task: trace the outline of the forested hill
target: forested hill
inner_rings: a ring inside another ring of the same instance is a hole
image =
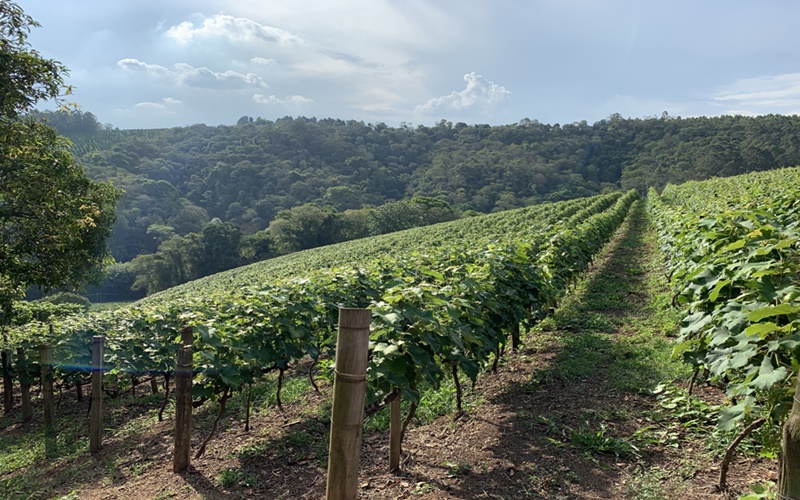
[[[73,150],[91,178],[110,180],[126,192],[118,206],[118,222],[110,244],[117,261],[126,262],[137,255],[152,253],[172,237],[200,233],[212,220],[236,226],[243,238],[273,225],[272,237],[250,242],[250,256],[270,256],[263,246],[284,244],[284,251],[319,245],[352,236],[362,236],[458,216],[470,211],[487,212],[599,193],[605,189],[634,188],[644,191],[646,187],[800,164],[800,118],[792,116],[681,118],[622,119],[618,114],[590,125],[585,122],[549,125],[526,119],[516,124],[501,126],[454,124],[443,120],[434,126],[398,127],[332,119],[284,118],[275,121],[242,117],[235,126],[194,126],[152,130],[120,130],[101,125],[91,113],[43,114],[48,122],[73,141]],[[273,237],[293,224],[317,224],[317,235],[305,241],[276,241]],[[335,235],[331,216],[346,213],[346,227],[334,229],[350,235]],[[362,207],[386,206],[384,213],[367,216]],[[369,224],[382,226],[359,232]],[[409,204],[413,196],[423,203]]]

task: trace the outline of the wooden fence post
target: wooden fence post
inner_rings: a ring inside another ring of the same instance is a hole
[[[794,499],[800,498],[800,475],[798,471],[800,467],[800,377],[798,377],[795,388],[793,404],[789,415],[782,427],[781,451],[779,458],[779,464],[777,494],[777,498]]]
[[[29,422],[32,418],[32,411],[30,399],[30,388],[31,382],[29,378],[29,373],[26,360],[25,352],[23,347],[17,347],[17,357],[20,368],[19,378],[21,394],[21,402],[22,418],[23,422]]]
[[[53,356],[51,344],[41,344],[40,349],[41,373],[42,392],[44,409],[44,423],[46,428],[46,432],[50,432],[52,429],[54,417],[53,383],[52,370]]]
[[[356,498],[358,487],[359,457],[360,453],[366,388],[366,372],[368,356],[369,329],[371,317],[371,310],[340,308],[335,364],[327,483],[326,496],[327,500],[348,500]]]
[[[401,419],[401,395],[399,389],[395,389],[395,398],[390,402],[390,450],[389,469],[391,473],[400,470],[401,447],[402,429],[403,425]]]
[[[182,328],[181,335],[181,346],[177,356],[175,380],[176,413],[175,422],[175,434],[173,468],[173,472],[181,472],[187,470],[190,464],[192,413],[192,399],[191,394],[193,373],[192,360],[192,351],[193,335],[191,326]]]
[[[91,371],[92,375],[91,384],[92,389],[91,402],[90,431],[90,452],[94,453],[100,449],[102,444],[103,397],[102,387],[103,377],[103,370],[104,336],[93,336],[92,341],[92,367]]]
[[[1,354],[4,398],[4,412],[8,413],[12,411],[14,402],[13,393],[13,381],[11,375],[11,351],[7,349],[3,349]]]

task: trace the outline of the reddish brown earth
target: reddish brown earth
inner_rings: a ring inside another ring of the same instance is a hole
[[[568,446],[555,445],[547,438],[560,440],[539,417],[572,427],[579,427],[587,416],[623,407],[633,415],[655,410],[656,402],[653,396],[610,392],[605,389],[602,375],[584,381],[567,383],[553,381],[543,385],[530,384],[531,375],[546,366],[555,355],[546,348],[524,348],[496,373],[480,380],[475,396],[485,401],[456,420],[445,416],[428,425],[410,429],[406,439],[403,472],[395,474],[388,473],[388,436],[372,434],[364,437],[360,479],[360,498],[382,499],[399,498],[441,499],[489,498],[494,499],[536,498],[579,499],[631,498],[628,484],[637,470],[658,466],[675,474],[665,477],[660,487],[675,488],[677,495],[651,498],[700,499],[737,498],[736,493],[745,493],[748,484],[775,478],[775,461],[739,458],[731,466],[731,493],[716,493],[718,463],[707,462],[697,469],[686,468],[682,459],[703,447],[704,443],[683,443],[682,449],[651,447],[640,457],[617,458],[612,455],[587,455]],[[325,498],[326,467],[314,456],[314,446],[325,447],[328,429],[324,420],[302,416],[311,408],[325,403],[327,390],[320,396],[315,395],[254,420],[251,432],[244,432],[241,425],[232,426],[211,442],[209,450],[187,473],[175,474],[171,471],[171,420],[149,429],[130,445],[129,463],[153,464],[140,476],[121,476],[109,484],[93,484],[80,491],[79,498],[93,499],[212,498]],[[250,475],[253,486],[220,487],[219,476],[224,469],[241,469]],[[630,435],[643,421],[637,417],[610,421],[615,435]],[[253,457],[237,458],[238,452],[254,442],[263,443],[264,449]],[[307,434],[311,439],[292,446],[299,434]],[[202,436],[195,438],[196,448]]]

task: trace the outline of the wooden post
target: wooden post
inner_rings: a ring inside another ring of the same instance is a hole
[[[103,368],[104,336],[93,336],[92,341],[92,380],[91,385],[92,389],[91,402],[90,429],[90,452],[94,453],[100,449],[102,444],[103,396],[102,388],[103,376]]]
[[[49,344],[42,344],[40,348],[41,374],[42,390],[44,409],[44,422],[47,432],[51,431],[53,426],[54,414],[53,384],[52,369],[53,357],[52,348]]]
[[[181,346],[177,356],[175,380],[176,408],[173,472],[181,472],[187,470],[190,465],[192,413],[192,399],[191,395],[192,383],[192,349],[193,337],[192,328],[187,326],[182,329],[181,336]]]
[[[390,472],[395,472],[400,470],[401,447],[402,429],[403,425],[401,419],[401,401],[400,390],[395,390],[396,395],[390,404],[390,451],[389,468]]]
[[[327,483],[326,496],[327,500],[349,500],[357,498],[358,485],[359,459],[361,444],[366,383],[366,372],[368,356],[369,329],[371,317],[371,311],[367,309],[356,309],[340,308],[335,364]]]
[[[779,466],[777,498],[795,500],[800,499],[800,376],[797,379],[792,408],[782,430],[781,451],[779,458]]]
[[[11,362],[11,351],[7,349],[3,349],[1,354],[4,397],[4,413],[10,413],[13,409],[14,398],[13,397],[13,381],[10,368]]]
[[[30,388],[31,382],[29,379],[29,373],[26,360],[25,352],[23,347],[17,347],[17,354],[18,364],[20,368],[19,378],[21,393],[21,400],[22,418],[23,422],[29,422],[32,418],[32,411],[30,399]]]

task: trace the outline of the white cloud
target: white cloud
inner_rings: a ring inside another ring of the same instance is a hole
[[[704,116],[737,115],[753,117],[768,114],[796,115],[800,109],[800,73],[740,79],[730,84],[699,92],[696,96],[682,100],[671,100],[649,97],[626,95],[615,95],[601,106],[595,109],[595,114],[609,115],[615,113],[632,117],[658,117],[665,111],[670,115],[683,117]]]
[[[180,45],[186,45],[196,40],[219,38],[235,42],[253,42],[262,41],[278,43],[285,45],[297,43],[302,43],[302,38],[276,27],[264,25],[250,19],[221,14],[212,16],[204,18],[200,25],[196,25],[190,21],[186,21],[171,27],[165,32],[166,36],[172,39]]]
[[[507,103],[512,93],[505,88],[475,73],[475,72],[464,74],[463,78],[467,84],[466,89],[459,91],[454,91],[448,95],[430,99],[424,104],[416,107],[418,112],[431,113],[445,110],[450,111],[459,111],[474,108],[497,108]]]
[[[194,67],[185,63],[178,63],[174,65],[178,72],[176,79],[177,83],[184,86],[214,89],[233,89],[253,87],[269,87],[258,75],[252,73],[243,74],[232,70],[228,70],[224,72],[215,72],[205,67]]]
[[[274,95],[266,96],[259,94],[255,94],[251,97],[253,101],[259,104],[268,105],[289,105],[300,106],[310,104],[314,102],[313,100],[300,95],[292,95],[284,98],[280,98]]]
[[[146,63],[134,58],[125,58],[118,61],[117,64],[122,69],[134,72],[143,72],[155,76],[169,76],[172,72],[167,68],[160,65]]]
[[[142,72],[153,76],[171,79],[178,85],[197,88],[216,89],[237,89],[257,87],[269,88],[262,78],[254,73],[241,73],[231,70],[227,70],[223,72],[216,72],[205,67],[195,67],[186,63],[176,63],[173,70],[156,64],[149,64],[130,57],[117,62],[118,66],[127,71],[136,72]]]
[[[270,65],[275,63],[276,61],[274,59],[261,57],[253,57],[249,60],[252,64],[263,65]]]
[[[159,102],[140,102],[135,105],[136,108],[144,109],[157,110],[165,110],[170,107],[178,105],[182,103],[182,101],[170,97],[166,97]]]
[[[745,112],[754,114],[771,113],[785,113],[790,109],[797,109],[800,105],[800,73],[790,73],[777,75],[740,79],[729,85],[723,87],[713,96],[713,100],[727,106],[734,106]]]

